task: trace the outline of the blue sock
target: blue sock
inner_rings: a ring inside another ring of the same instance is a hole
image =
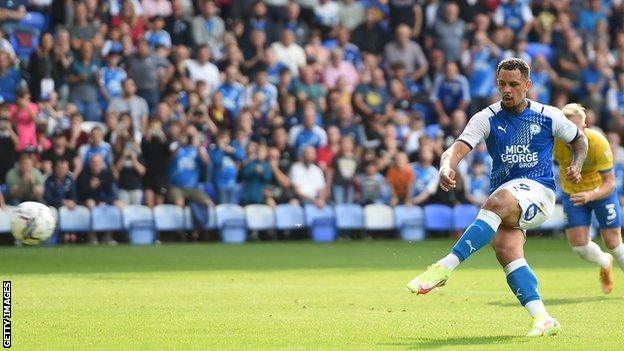
[[[510,288],[523,306],[532,301],[541,299],[538,290],[538,282],[534,273],[528,265],[525,259],[521,258],[509,263],[504,269],[507,276],[507,281]]]
[[[460,238],[453,247],[452,252],[459,260],[461,262],[468,258],[472,253],[477,251],[491,241],[495,234],[501,222],[500,217],[493,212],[486,210],[480,210],[476,220],[468,227]]]

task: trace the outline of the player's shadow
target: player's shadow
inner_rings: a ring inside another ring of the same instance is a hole
[[[424,337],[402,338],[401,341],[385,343],[381,343],[378,345],[400,347],[408,349],[414,349],[418,350],[423,349],[433,349],[454,346],[473,346],[498,344],[502,345],[517,344],[527,342],[527,338],[522,336],[514,335],[501,335],[497,336],[473,336],[453,337],[431,338]]]
[[[617,300],[621,300],[624,298],[618,297],[594,296],[590,296],[586,297],[565,298],[551,299],[545,299],[543,303],[547,306],[556,305],[564,305],[584,303],[593,302],[612,301]],[[519,306],[517,302],[489,302],[488,305],[502,307],[515,307]]]

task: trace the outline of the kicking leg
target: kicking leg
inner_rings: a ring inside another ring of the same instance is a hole
[[[589,238],[589,227],[585,226],[580,226],[578,227],[569,228],[564,231],[573,251],[577,253],[580,257],[590,262],[597,263],[600,267],[600,282],[603,293],[607,294],[611,292],[614,286],[612,274],[613,258],[609,253],[603,252],[599,246]],[[607,237],[610,242],[614,239],[610,233],[608,233]],[[601,230],[601,234],[605,231],[614,231],[611,229]]]
[[[534,320],[529,336],[554,335],[561,331],[561,327],[557,321],[549,315],[542,301],[538,291],[538,282],[536,276],[529,266],[524,256],[523,248],[525,237],[521,230],[504,226],[499,228],[492,242],[498,261],[504,269],[507,279],[508,285],[519,301],[527,310]]]

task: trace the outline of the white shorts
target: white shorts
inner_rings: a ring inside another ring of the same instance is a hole
[[[552,215],[555,205],[555,192],[538,182],[530,179],[514,179],[503,184],[498,188],[510,191],[517,201],[522,211],[519,220],[519,228],[523,230],[532,229],[536,228]]]

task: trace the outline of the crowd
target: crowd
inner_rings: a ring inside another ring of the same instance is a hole
[[[591,0],[384,0],[141,0],[13,0],[0,2],[0,163],[1,205],[33,200],[56,206],[111,204],[197,204],[233,203],[248,204],[313,203],[320,207],[330,203],[447,204],[483,202],[488,193],[491,162],[484,145],[479,145],[461,165],[459,187],[447,194],[437,189],[437,164],[440,155],[460,134],[471,115],[498,99],[494,78],[497,62],[506,57],[520,57],[530,62],[533,85],[530,98],[560,107],[569,102],[581,102],[589,109],[588,124],[606,131],[617,161],[616,172],[620,190],[624,182],[624,149],[620,144],[624,131],[624,2]],[[24,21],[43,14],[43,28],[34,28]]]

